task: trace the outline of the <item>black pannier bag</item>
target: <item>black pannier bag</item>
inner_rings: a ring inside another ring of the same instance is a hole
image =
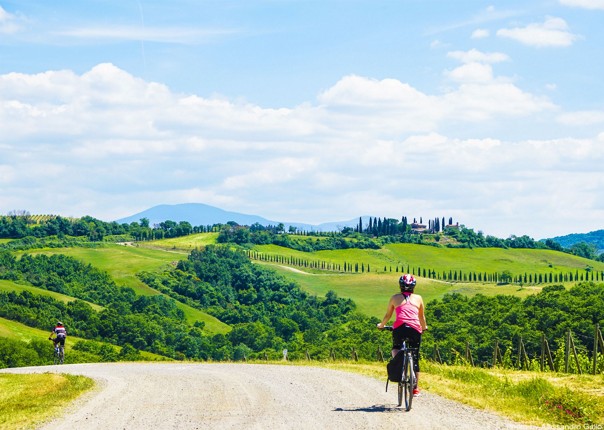
[[[404,359],[404,351],[399,351],[387,364],[388,380],[392,382],[401,382],[402,378],[402,371]]]

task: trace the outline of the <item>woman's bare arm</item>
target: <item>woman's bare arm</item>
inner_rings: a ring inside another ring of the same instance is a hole
[[[391,298],[389,302],[387,310],[385,315],[383,319],[380,323],[377,324],[377,327],[381,329],[387,324],[391,317],[394,311],[394,307],[393,298]]]

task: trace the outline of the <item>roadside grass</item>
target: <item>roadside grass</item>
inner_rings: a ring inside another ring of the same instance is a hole
[[[424,359],[420,376],[420,389],[469,406],[496,414],[521,424],[540,426],[557,426],[572,425],[576,428],[601,428],[604,424],[604,375],[580,375],[477,368],[466,366],[439,365]],[[273,361],[268,363],[273,364],[314,366],[360,374],[386,382],[386,364],[377,362],[323,361]],[[263,364],[267,361],[254,361],[253,363]],[[393,389],[393,400],[397,392]]]
[[[59,254],[70,256],[108,273],[118,285],[130,287],[138,294],[148,296],[162,294],[149,287],[137,278],[136,274],[143,271],[158,272],[174,266],[178,260],[185,259],[187,254],[181,252],[177,253],[165,250],[113,244],[107,244],[100,247],[90,248],[81,247],[44,249],[28,251],[29,255],[44,254],[48,255]],[[205,323],[205,330],[214,334],[224,334],[230,331],[230,326],[208,314],[178,301],[177,306],[182,310],[188,323],[200,321]]]
[[[486,369],[457,366],[438,365],[426,361],[421,376],[421,385],[428,391],[474,407],[492,411],[518,422],[534,425],[604,425],[604,375],[581,375],[531,372],[499,369]]]
[[[56,374],[46,373],[44,374],[0,374],[0,429],[11,430],[32,428],[57,416],[65,410],[65,405],[94,387],[94,381],[88,377],[63,374]]]

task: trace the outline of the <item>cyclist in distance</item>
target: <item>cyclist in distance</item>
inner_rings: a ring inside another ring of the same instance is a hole
[[[51,331],[50,335],[49,340],[53,340],[54,345],[55,349],[59,343],[63,348],[65,345],[65,340],[67,335],[66,330],[61,321],[58,321],[55,328]],[[53,335],[57,336],[53,339]]]
[[[421,342],[422,332],[428,328],[425,318],[423,298],[419,295],[414,293],[416,282],[415,278],[409,274],[405,274],[399,278],[400,293],[393,295],[390,299],[386,313],[382,321],[377,324],[378,329],[383,329],[390,319],[393,313],[395,313],[395,321],[392,326],[393,330],[392,334],[393,344],[392,355],[393,357],[398,353],[402,346],[403,340],[408,339],[408,347],[414,348],[413,359],[414,357],[414,371],[416,375],[416,381],[419,380],[419,374],[420,370],[419,361],[419,350]],[[419,389],[415,386],[413,392],[415,396],[419,395]]]

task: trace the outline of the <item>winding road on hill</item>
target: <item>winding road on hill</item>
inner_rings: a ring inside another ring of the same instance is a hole
[[[63,416],[41,427],[45,430],[125,429],[129,430],[168,429],[188,430],[193,429],[360,429],[520,429],[527,428],[487,412],[467,407],[425,392],[413,401],[413,409],[408,413],[396,406],[396,388],[391,385],[389,391],[385,393],[385,382],[361,375],[315,367],[278,365],[243,364],[151,363],[106,363],[2,369],[2,373],[37,373],[54,372],[84,375],[97,380],[97,388],[65,408]]]

